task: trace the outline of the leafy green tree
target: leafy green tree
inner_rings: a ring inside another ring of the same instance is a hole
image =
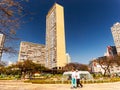
[[[6,70],[5,67],[0,67],[0,74],[6,74]]]
[[[33,62],[30,60],[26,60],[23,62],[18,62],[16,65],[19,69],[21,73],[21,75],[25,76],[26,74],[31,75],[35,73],[36,72],[44,72],[42,71],[46,70],[46,68],[40,64],[37,64]]]
[[[20,70],[17,68],[15,64],[12,64],[12,65],[5,67],[6,71],[6,75],[19,75],[20,74]]]
[[[26,60],[23,62],[19,62],[15,64],[11,65],[7,67],[2,66],[1,68],[0,66],[0,74],[11,75],[19,75],[23,77],[24,78],[27,74],[29,76],[35,74],[33,73],[39,72],[40,73],[46,71],[47,70],[49,70],[40,64],[37,64],[33,62],[30,60]]]

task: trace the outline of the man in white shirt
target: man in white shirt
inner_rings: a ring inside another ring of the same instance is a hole
[[[77,87],[79,87],[79,84],[82,88],[83,86],[80,81],[80,75],[77,69],[76,71],[76,77]]]

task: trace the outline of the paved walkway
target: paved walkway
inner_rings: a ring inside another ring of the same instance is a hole
[[[120,82],[110,83],[106,83],[102,84],[104,83],[96,84],[84,84],[83,88],[71,89],[70,87],[72,86],[68,84],[36,84],[26,83],[19,81],[0,81],[0,90],[120,90]]]

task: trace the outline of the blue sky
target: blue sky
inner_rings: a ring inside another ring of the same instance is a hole
[[[24,4],[25,6],[25,10],[33,13],[32,15],[28,15],[28,16],[24,18],[24,20],[26,23],[22,25],[21,26],[18,31],[17,34],[21,39],[21,41],[25,41],[42,44],[45,44],[46,21],[46,16],[49,10],[55,2],[56,2],[64,7],[65,28],[66,46],[66,52],[70,54],[72,61],[72,62],[76,62],[88,64],[91,59],[103,56],[106,51],[106,47],[109,45],[114,45],[114,43],[110,28],[111,28],[114,23],[119,22],[120,22],[120,0],[29,0],[29,2]],[[17,61],[17,57],[13,57],[8,60]],[[21,42],[18,42],[18,46],[19,48],[19,43]],[[7,57],[2,59],[6,59],[7,61]]]

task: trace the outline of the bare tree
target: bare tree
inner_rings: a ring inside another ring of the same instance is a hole
[[[21,18],[26,14],[22,14],[24,13],[23,5],[22,7],[21,2],[26,1],[24,0],[0,0],[0,33],[4,34],[6,38],[5,44],[6,43],[3,50],[6,52],[11,53],[16,53],[16,50],[13,48],[14,44],[13,46],[13,41],[18,40],[18,38],[16,36],[16,31],[20,25],[21,23]]]
[[[88,65],[77,63],[71,63],[67,64],[64,68],[66,70],[72,70],[73,68],[78,70],[87,71],[88,71]]]
[[[115,56],[114,59],[117,65],[120,66],[120,56]]]
[[[101,66],[101,67],[104,71],[104,76],[108,74],[110,74],[110,70],[113,66],[118,65],[120,65],[116,62],[118,62],[118,57],[116,56],[112,58],[104,56],[105,57],[101,57],[93,61],[96,62]]]
[[[0,67],[2,67],[6,66],[6,62],[0,61]]]

